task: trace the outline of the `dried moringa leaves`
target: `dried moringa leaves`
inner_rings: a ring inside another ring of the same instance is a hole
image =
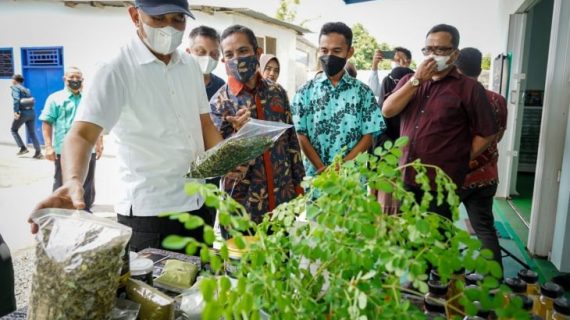
[[[36,263],[32,283],[32,290],[27,319],[105,319],[114,306],[120,270],[122,265],[121,255],[131,234],[130,229],[110,221],[103,220],[84,213],[75,212],[71,210],[47,209],[34,218],[34,222],[39,224],[40,228],[36,237],[38,241],[36,248]]]

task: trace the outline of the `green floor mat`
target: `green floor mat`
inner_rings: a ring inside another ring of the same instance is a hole
[[[516,207],[517,211],[523,220],[528,224],[530,223],[531,210],[532,206],[532,198],[534,185],[534,181],[535,177],[534,173],[519,172],[517,175],[517,189],[518,195],[513,195],[511,200],[511,204]]]

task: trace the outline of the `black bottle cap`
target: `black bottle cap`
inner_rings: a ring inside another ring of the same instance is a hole
[[[563,295],[563,291],[561,287],[561,286],[552,282],[546,282],[548,283],[544,283],[541,287],[541,295],[543,295],[549,298],[555,299],[558,298]]]
[[[570,316],[570,305],[568,301],[565,297],[563,297],[556,299],[554,302],[554,309],[556,312],[566,316]]]
[[[459,269],[454,271],[453,274],[456,275],[464,275],[466,270],[464,267],[462,267]]]
[[[448,289],[448,285],[439,281],[432,280],[428,280],[428,287],[429,293],[430,293],[442,296],[447,294]]]
[[[468,285],[477,285],[481,282],[483,281],[484,277],[481,275],[477,273],[471,273],[466,275],[465,284]]]
[[[523,280],[518,278],[506,278],[504,282],[512,291],[514,293],[522,293],[526,292],[527,287],[527,283]]]
[[[521,269],[518,273],[518,277],[526,282],[528,283],[526,284],[533,284],[538,282],[538,274],[535,272],[531,270],[525,269]]]
[[[532,309],[534,301],[533,299],[525,295],[521,294],[514,295],[522,300],[522,305],[523,309],[528,311]]]
[[[424,301],[425,309],[430,312],[440,313],[445,314],[445,305],[437,301],[435,301],[431,299],[424,299]]]

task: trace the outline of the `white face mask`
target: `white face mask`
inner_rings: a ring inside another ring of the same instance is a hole
[[[393,69],[397,67],[400,67],[400,64],[399,63],[395,61],[391,61],[391,68]]]
[[[438,72],[440,72],[446,70],[450,65],[446,63],[449,61],[450,57],[449,55],[447,56],[440,56],[431,54],[433,55],[428,56],[436,61],[437,65],[436,67]]]
[[[175,51],[177,47],[181,44],[183,36],[183,31],[180,31],[170,26],[165,27],[161,28],[155,28],[148,25],[141,21],[146,36],[143,40],[151,50],[157,53],[161,54],[166,55],[170,54]]]
[[[191,54],[198,63],[203,74],[210,74],[216,67],[218,63],[218,61],[207,55],[205,56],[198,56]]]

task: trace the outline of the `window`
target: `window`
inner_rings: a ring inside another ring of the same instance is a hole
[[[276,55],[276,43],[277,39],[272,37],[256,37],[258,44],[259,47],[262,48],[264,53]]]
[[[7,79],[11,78],[14,74],[14,69],[13,52],[12,48],[0,48],[0,79]]]

